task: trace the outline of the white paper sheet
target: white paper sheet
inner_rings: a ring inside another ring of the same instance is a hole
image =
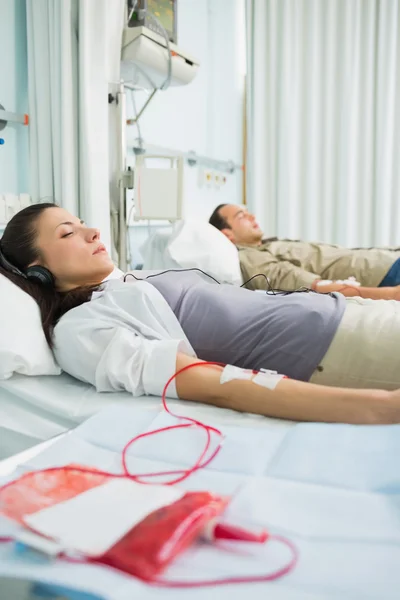
[[[57,541],[64,546],[92,556],[103,554],[128,532],[132,528],[152,512],[177,500],[183,496],[183,492],[179,488],[163,486],[142,485],[127,479],[115,479],[79,494],[68,501],[64,501],[25,517],[25,522],[36,531]]]

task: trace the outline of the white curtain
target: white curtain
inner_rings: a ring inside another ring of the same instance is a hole
[[[349,245],[377,245],[400,244],[400,9],[398,0],[247,0],[249,141],[248,172],[248,195],[250,207],[256,212],[267,234],[296,238],[323,240]]]
[[[113,151],[109,142],[108,115],[108,84],[119,80],[121,42],[124,19],[125,0],[27,0],[28,74],[29,88],[30,140],[30,191],[33,201],[52,199],[65,208],[101,230],[104,243],[110,248],[109,153]]]

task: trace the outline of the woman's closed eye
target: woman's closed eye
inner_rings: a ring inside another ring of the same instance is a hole
[[[66,233],[61,236],[63,238],[65,238],[72,235],[73,234],[72,230],[71,232]]]

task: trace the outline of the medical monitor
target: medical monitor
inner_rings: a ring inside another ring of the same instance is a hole
[[[135,4],[135,0],[128,0],[128,14],[132,13],[131,12],[134,5],[135,9],[129,19],[128,27],[144,26],[164,37],[163,28],[167,33],[169,40],[176,44],[177,42],[177,0],[138,0]]]

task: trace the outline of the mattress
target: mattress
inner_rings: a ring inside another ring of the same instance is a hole
[[[31,377],[15,374],[8,380],[0,380],[0,460],[5,458],[72,428],[110,403],[121,402],[133,402],[131,395],[125,392],[109,394],[98,394],[92,386],[80,382],[64,373],[59,376],[41,376]],[[136,271],[131,271],[136,277],[143,278],[160,272],[156,270],[146,270]]]
[[[111,403],[123,402],[128,403],[133,402],[132,396],[124,392],[112,394],[98,394],[93,387],[77,380],[64,373],[59,376],[28,377],[21,375],[14,375],[10,379],[0,381],[0,460],[12,455],[40,442],[48,439],[72,428]]]
[[[16,374],[7,380],[0,380],[0,460],[24,450],[42,441],[49,439],[77,426],[100,410],[112,404],[131,404],[140,402],[141,407],[159,406],[161,400],[150,397],[143,397],[133,398],[128,392],[98,393],[93,386],[81,382],[65,373],[58,376],[42,376],[30,377]]]
[[[400,426],[358,426],[327,424],[290,423],[175,400],[168,403],[171,409],[220,428],[225,436],[224,447],[209,467],[193,475],[181,485],[186,489],[207,489],[233,496],[227,517],[233,522],[267,527],[269,531],[287,536],[299,549],[299,563],[289,575],[273,583],[252,584],[189,590],[161,589],[148,586],[102,567],[65,564],[30,564],[17,559],[5,546],[0,547],[0,572],[65,585],[72,581],[81,589],[111,600],[158,600],[182,598],[233,600],[248,596],[255,600],[396,599],[400,597],[400,502]],[[170,424],[172,419],[163,411],[158,398],[145,398],[128,403],[114,402],[21,466],[21,470],[78,462],[115,471],[120,470],[120,453],[126,442],[136,434]],[[167,573],[168,577],[206,579],[230,575],[259,574],[283,559],[278,547],[227,552],[204,544],[186,552]],[[128,459],[129,468],[137,473],[186,467],[194,462],[204,441],[201,432],[180,431],[163,435],[157,441],[147,438],[131,448]],[[0,536],[12,532],[14,525],[0,518]]]

